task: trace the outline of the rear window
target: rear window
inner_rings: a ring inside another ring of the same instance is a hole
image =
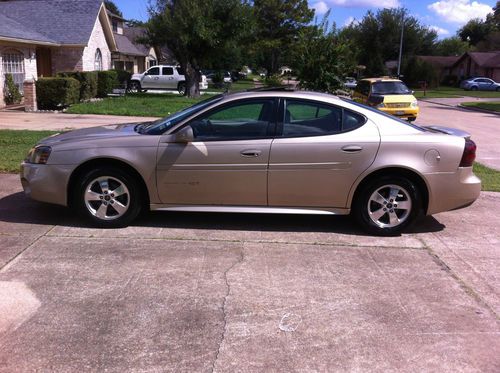
[[[403,82],[397,81],[387,81],[385,82],[377,82],[373,83],[372,88],[372,93],[375,94],[385,95],[394,94],[411,94],[411,92],[408,88]]]

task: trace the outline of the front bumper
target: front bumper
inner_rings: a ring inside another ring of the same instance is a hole
[[[21,183],[26,195],[34,200],[66,206],[67,206],[67,187],[70,175],[74,166],[62,165],[33,164],[24,162],[21,164],[20,175]]]
[[[470,205],[479,197],[481,189],[481,181],[473,172],[471,167],[461,167],[454,173],[442,173],[424,174],[429,186],[429,204],[427,214],[430,215],[441,212],[458,209]]]
[[[411,107],[395,108],[384,107],[378,109],[388,114],[396,116],[402,118],[411,118],[415,119],[417,116],[419,112],[419,108],[417,107]]]

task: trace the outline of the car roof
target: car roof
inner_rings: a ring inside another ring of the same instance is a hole
[[[283,97],[296,98],[318,100],[325,100],[329,101],[336,100],[340,100],[339,97],[331,94],[309,91],[298,90],[288,89],[285,87],[281,88],[275,88],[259,89],[236,92],[229,92],[224,94],[224,100],[230,100],[242,98],[249,98],[272,97]]]
[[[395,78],[385,77],[379,77],[377,78],[364,78],[360,80],[363,81],[367,81],[371,83],[380,82],[401,82],[401,80]]]

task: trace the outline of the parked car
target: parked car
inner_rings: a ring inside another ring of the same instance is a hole
[[[481,183],[472,170],[476,146],[465,132],[441,127],[419,127],[364,105],[330,95],[304,91],[262,90],[214,96],[165,118],[146,123],[105,126],[77,130],[42,139],[30,152],[21,166],[21,182],[26,194],[36,200],[68,206],[99,227],[116,227],[130,224],[142,209],[182,211],[352,215],[366,230],[374,234],[390,235],[398,233],[413,222],[421,212],[429,215],[468,206],[479,197]]]
[[[163,65],[158,65],[150,68],[141,74],[132,74],[129,84],[129,90],[133,92],[150,89],[161,90],[177,90],[180,94],[184,94],[186,87],[186,80],[184,75],[179,66]],[[199,84],[200,89],[207,89],[208,85],[207,80],[205,75],[201,75],[201,80]]]
[[[357,85],[357,82],[355,78],[351,77],[347,77],[345,80],[344,85],[346,88],[351,89],[355,89]]]
[[[212,83],[213,82],[213,78],[217,71],[209,70],[207,70],[204,75],[206,76],[206,79],[208,83]],[[233,80],[230,72],[226,71],[222,71],[221,73],[223,74],[223,82],[226,83],[232,83]]]
[[[360,80],[357,85],[352,96],[355,101],[374,107],[389,114],[411,121],[415,121],[419,112],[418,102],[413,93],[401,80],[390,78],[368,78]]]
[[[465,80],[460,83],[460,87],[465,90],[470,90],[474,91],[478,90],[487,91],[496,91],[500,92],[500,84],[491,79],[483,77],[475,77],[477,78],[472,78]]]

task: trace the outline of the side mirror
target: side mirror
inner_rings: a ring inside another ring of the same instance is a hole
[[[187,125],[175,133],[174,136],[173,142],[178,143],[188,143],[194,141],[194,135],[192,127],[189,125]]]

